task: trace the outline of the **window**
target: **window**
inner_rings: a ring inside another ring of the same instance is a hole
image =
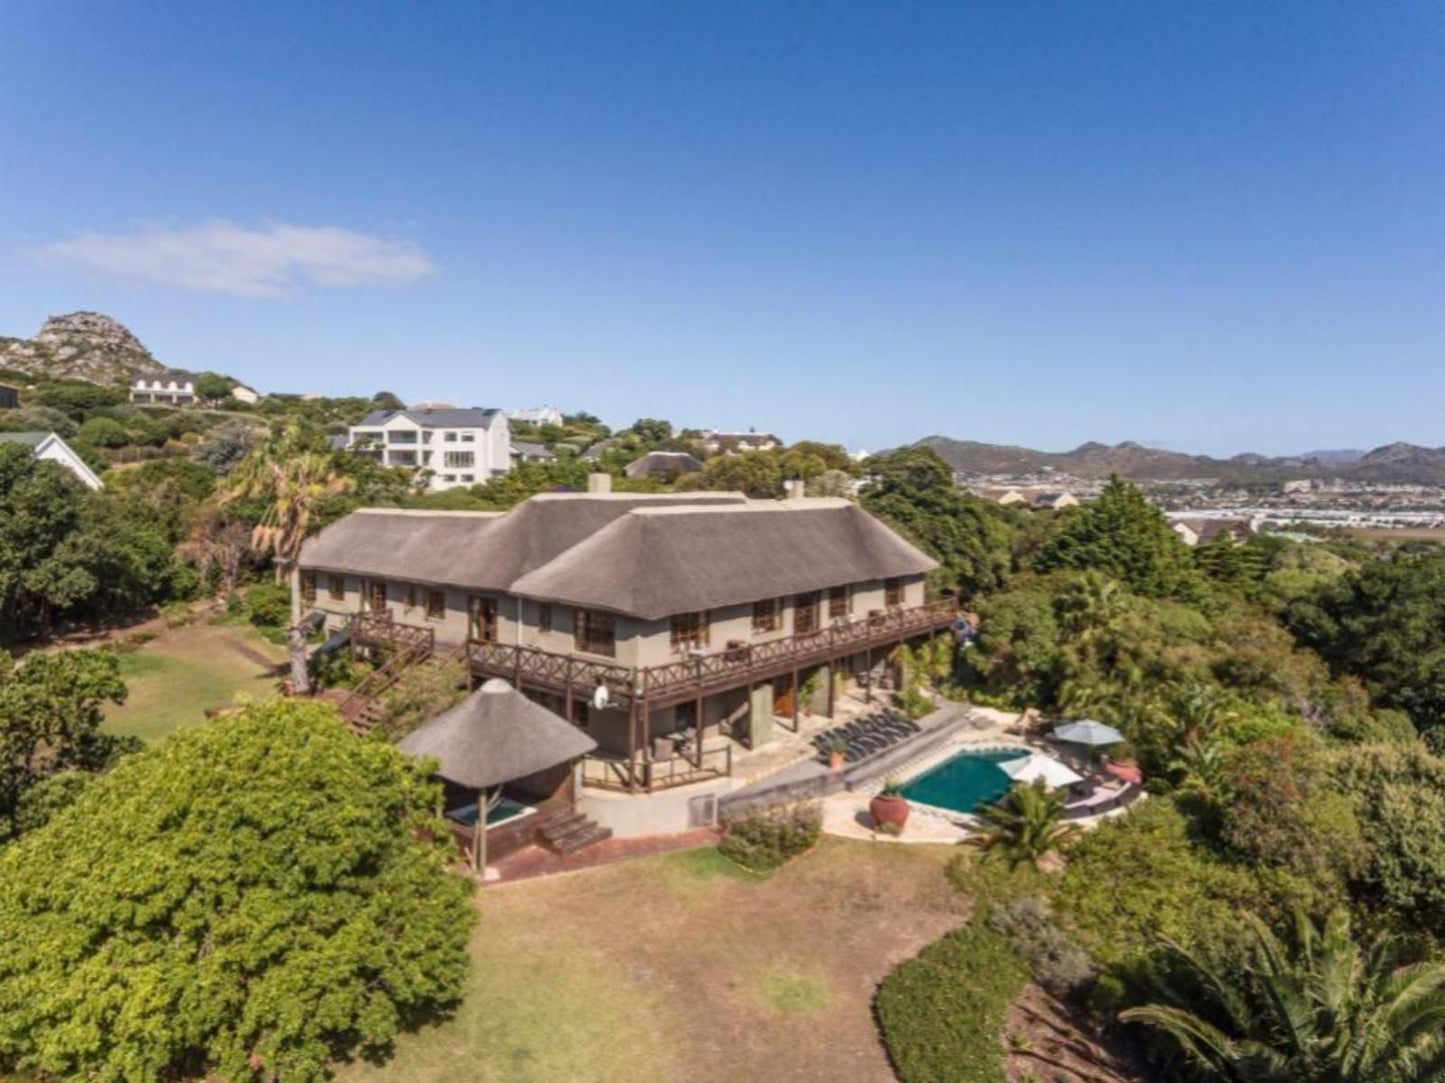
[[[830,588],[828,596],[828,612],[829,618],[834,620],[845,619],[851,614],[851,593],[848,585]]]
[[[461,442],[475,442],[475,434],[471,432],[462,432],[460,435]]]
[[[385,581],[374,580],[369,583],[367,595],[369,602],[369,607],[372,612],[383,612],[387,606],[387,587]]]
[[[602,655],[610,657],[615,656],[615,621],[611,614],[590,610],[578,609],[574,619],[574,642],[576,650],[587,653]]]
[[[317,590],[315,571],[301,571],[300,576],[300,591],[302,600],[309,604],[315,602]]]
[[[458,468],[470,468],[474,466],[475,460],[475,452],[467,451],[467,452],[445,451],[444,456],[444,466],[449,469]]]
[[[456,476],[453,474],[444,474],[442,480],[445,482],[453,482],[456,480]]]
[[[405,588],[404,605],[405,609],[409,610],[417,607],[417,589],[415,585],[409,584]]]
[[[453,431],[448,431],[444,433],[444,442],[456,442],[457,438],[457,433]]]
[[[753,603],[752,628],[753,632],[770,632],[777,631],[780,626],[779,599],[766,599]]]
[[[795,635],[799,635],[814,632],[818,627],[818,607],[819,597],[817,592],[811,592],[794,596],[794,607],[793,630]]]
[[[673,653],[684,653],[690,650],[703,648],[708,645],[709,633],[708,614],[704,611],[674,615],[671,619],[670,634],[670,643]]]
[[[470,483],[474,481],[474,475],[470,474],[462,474],[460,477],[460,481],[466,483]]]
[[[537,622],[539,631],[543,633],[550,633],[553,629],[553,610],[551,604],[539,604],[537,614]]]
[[[332,600],[344,600],[345,592],[345,581],[344,576],[333,574],[328,576],[328,591],[329,595]]]
[[[426,618],[438,620],[444,619],[446,606],[445,592],[439,590],[427,590],[426,595]]]
[[[901,578],[889,578],[884,580],[885,600],[885,606],[890,608],[902,606],[904,598],[904,587]]]

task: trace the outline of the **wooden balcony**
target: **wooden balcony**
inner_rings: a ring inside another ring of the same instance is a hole
[[[590,697],[598,685],[606,685],[611,703],[626,708],[644,699],[650,709],[662,708],[794,672],[807,667],[897,644],[909,638],[949,628],[960,613],[955,599],[944,599],[919,606],[882,612],[799,635],[721,649],[666,664],[635,669],[576,656],[499,643],[469,642],[467,649],[473,670],[481,675],[506,677],[516,686],[526,685],[565,696]]]

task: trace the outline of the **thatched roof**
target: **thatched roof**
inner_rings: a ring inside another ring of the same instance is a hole
[[[423,724],[400,741],[397,747],[411,755],[435,758],[439,763],[438,774],[462,786],[480,790],[525,777],[579,757],[597,748],[596,742],[570,723],[513,689],[505,680],[491,679],[455,707]]]
[[[541,494],[502,514],[360,511],[342,519],[305,544],[300,561],[303,568],[507,593],[566,604],[596,607],[647,619],[847,584],[927,572],[937,563],[855,505],[840,498],[753,502],[736,493],[681,493],[673,494]]]

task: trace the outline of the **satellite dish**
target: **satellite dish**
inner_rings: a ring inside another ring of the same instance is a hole
[[[600,710],[606,709],[609,705],[610,701],[610,694],[609,690],[605,684],[599,683],[595,689],[592,698],[592,704],[595,709]]]

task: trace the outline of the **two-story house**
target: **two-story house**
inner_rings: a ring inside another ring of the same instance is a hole
[[[144,404],[191,405],[196,402],[195,384],[196,374],[180,369],[167,369],[158,374],[137,372],[133,375],[129,390],[129,400],[133,403]]]
[[[500,410],[478,408],[424,407],[415,409],[374,411],[349,429],[348,446],[352,451],[371,455],[384,465],[414,468],[425,473],[429,489],[438,490],[481,484],[510,470],[512,459],[512,444],[507,418]]]
[[[425,636],[437,652],[458,651],[477,680],[501,677],[584,730],[600,747],[580,764],[583,788],[634,793],[728,777],[733,747],[757,747],[773,739],[775,723],[796,728],[804,690],[815,687],[818,708],[831,716],[835,691],[845,675],[869,690],[893,649],[910,639],[948,631],[959,612],[953,599],[926,600],[924,577],[937,563],[855,504],[835,497],[756,501],[734,493],[612,494],[604,474],[589,493],[538,494],[506,513],[361,510],[331,525],[304,546],[295,583],[303,611],[320,613],[331,632],[349,626],[354,647],[384,650],[390,643]]]

